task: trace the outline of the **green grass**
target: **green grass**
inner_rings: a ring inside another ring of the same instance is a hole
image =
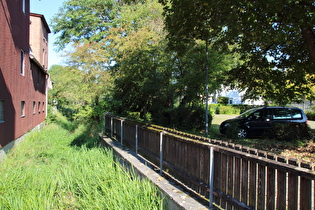
[[[54,123],[46,126],[41,132],[36,132],[27,137],[19,146],[13,149],[4,161],[0,163],[0,209],[162,209],[162,201],[156,188],[146,179],[141,180],[135,176],[124,171],[117,163],[113,161],[113,154],[111,150],[107,150],[97,147],[97,139],[96,130],[90,127],[80,126],[75,130],[70,123],[63,118],[58,124]],[[72,131],[68,131],[70,127]]]

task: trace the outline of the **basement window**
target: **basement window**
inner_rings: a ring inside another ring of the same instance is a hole
[[[21,116],[22,118],[25,117],[25,101],[21,101]]]
[[[0,123],[4,123],[4,107],[3,109],[4,105],[4,101],[2,100],[0,100]]]
[[[36,104],[34,100],[33,103],[33,115],[35,115]]]
[[[24,59],[25,61],[24,56],[25,58],[25,54],[24,50],[21,49],[21,53],[20,68],[20,74],[24,76],[25,63]]]

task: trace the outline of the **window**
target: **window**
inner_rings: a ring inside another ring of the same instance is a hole
[[[302,114],[300,110],[292,110],[292,118],[295,119],[302,119]]]
[[[26,5],[25,1],[27,0],[22,0],[22,5],[23,3],[22,8],[24,15],[26,12]]]
[[[33,103],[33,114],[35,114],[36,104],[34,100]]]
[[[40,115],[40,102],[38,102],[38,112]]]
[[[289,109],[276,109],[275,108],[274,113],[273,119],[291,119],[291,113]]]
[[[25,101],[21,101],[21,117],[25,117]]]
[[[3,110],[4,105],[4,101],[2,100],[0,100],[0,123],[3,123],[4,121],[4,108]]]
[[[24,61],[25,54],[24,50],[21,49],[21,59],[20,63],[21,61],[20,65],[21,63],[20,70],[21,75],[24,75],[25,62]]]
[[[45,103],[43,101],[43,113],[45,110],[45,105],[44,107]]]

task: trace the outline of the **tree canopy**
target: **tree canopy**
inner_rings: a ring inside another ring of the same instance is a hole
[[[164,28],[163,6],[156,0],[150,1],[133,1],[91,0],[85,1],[69,0],[64,2],[63,6],[53,20],[53,32],[59,35],[56,44],[60,50],[68,49],[68,62],[66,67],[60,67],[52,69],[53,75],[65,79],[56,79],[55,83],[58,90],[54,90],[54,95],[66,104],[75,104],[74,108],[85,105],[81,112],[90,116],[95,116],[94,110],[101,110],[105,111],[103,102],[107,104],[107,112],[111,104],[110,111],[123,115],[136,115],[146,120],[152,117],[156,121],[173,112],[173,110],[180,106],[182,112],[198,107],[198,110],[203,110],[203,103],[205,99],[206,53],[204,41],[192,42],[188,44],[181,42],[187,51],[173,49],[169,47]],[[209,50],[212,57],[210,61],[211,73],[210,91],[214,91],[221,87],[225,77],[223,73],[231,69],[230,64],[234,62],[230,57],[215,50]],[[65,92],[69,88],[71,94]],[[71,80],[75,83],[71,87]]]
[[[159,0],[164,6],[165,23],[166,27],[169,32],[168,37],[170,41],[174,45],[181,45],[182,40],[189,42],[200,39],[209,41],[218,49],[238,53],[242,61],[230,73],[229,82],[234,83],[239,87],[247,90],[248,97],[262,96],[266,99],[281,103],[285,103],[298,98],[305,94],[309,91],[308,85],[310,81],[306,79],[308,74],[314,74],[315,70],[314,66],[315,62],[315,37],[314,33],[315,25],[315,6],[314,1],[304,0],[300,1],[294,0],[288,0],[274,1],[270,0],[262,1],[253,1],[249,0],[243,1],[203,0],[190,1],[188,0]]]

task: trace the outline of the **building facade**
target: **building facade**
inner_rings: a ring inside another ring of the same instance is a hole
[[[47,100],[46,102],[47,88],[47,81],[49,77],[47,71],[48,55],[46,53],[44,58],[36,58],[32,50],[30,50],[30,38],[32,33],[38,33],[37,31],[29,30],[33,27],[30,18],[30,0],[2,0],[0,10],[0,90],[0,148],[15,140],[33,128],[45,121]],[[50,31],[48,27],[44,30],[49,34]],[[42,35],[42,41],[45,36]],[[42,17],[38,18],[43,21]],[[48,41],[48,34],[46,40]]]

